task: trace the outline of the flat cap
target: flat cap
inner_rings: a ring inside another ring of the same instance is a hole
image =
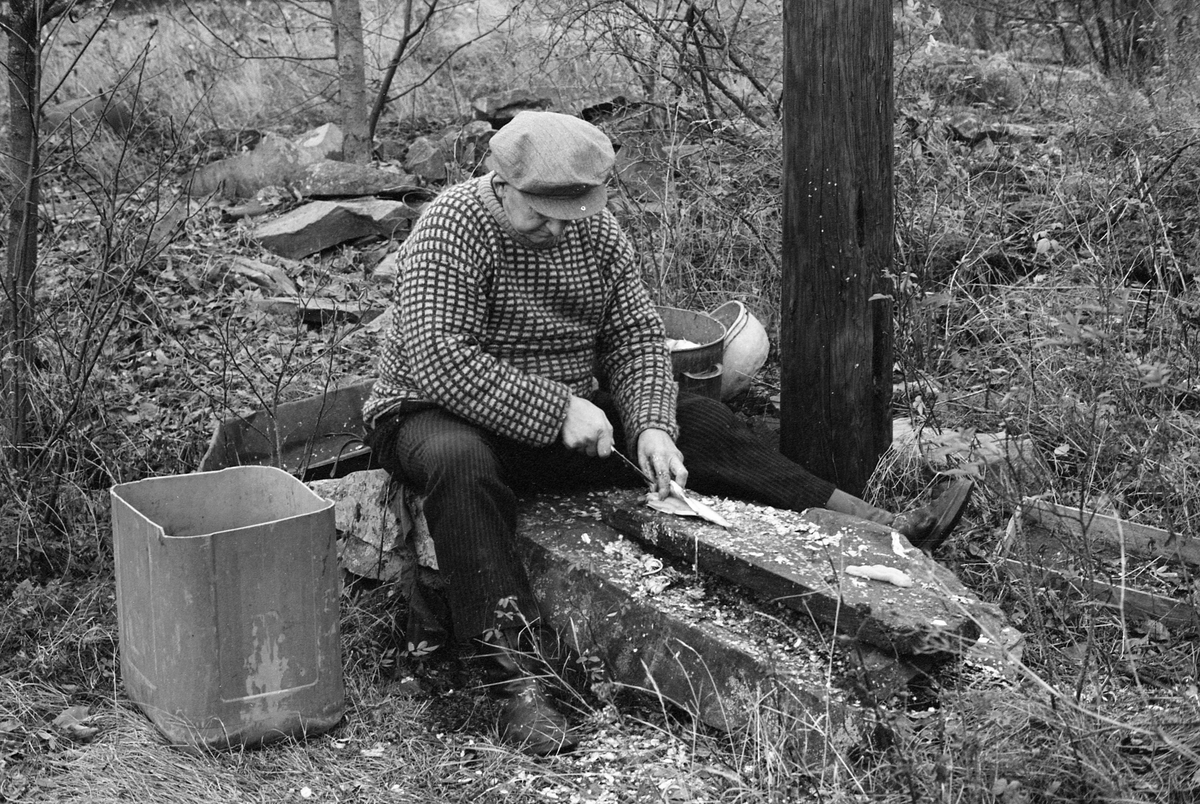
[[[606,184],[615,162],[615,153],[610,140],[599,128],[577,117],[554,112],[522,111],[491,137],[488,165],[503,180],[523,194],[533,209],[545,216],[563,220],[575,220],[598,213],[604,208],[607,198]]]

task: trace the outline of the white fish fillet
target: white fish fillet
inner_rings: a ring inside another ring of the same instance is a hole
[[[724,528],[730,528],[730,523],[723,517],[706,504],[688,497],[682,487],[672,480],[670,484],[671,495],[662,501],[651,495],[647,497],[647,505],[656,510],[677,515],[690,516],[696,516]]]
[[[908,574],[899,569],[882,565],[853,565],[845,567],[845,573],[848,575],[887,582],[900,587],[913,587],[913,580]]]

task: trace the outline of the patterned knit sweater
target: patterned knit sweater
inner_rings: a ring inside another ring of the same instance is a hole
[[[400,249],[400,270],[393,293],[394,317],[384,341],[376,382],[363,410],[364,420],[373,426],[380,416],[412,405],[432,403],[500,435],[533,445],[550,445],[559,439],[570,395],[589,398],[598,389],[597,372],[615,399],[630,445],[645,428],[661,428],[676,437],[674,383],[662,325],[643,284],[632,247],[609,211],[568,224],[558,244],[550,249],[530,249],[516,239],[488,175],[449,188],[430,203]]]

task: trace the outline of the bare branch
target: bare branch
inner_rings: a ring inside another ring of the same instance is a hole
[[[427,83],[462,50],[499,31],[513,16],[516,9],[516,4],[489,29],[456,46],[430,70],[423,78],[395,96],[388,96],[387,92],[396,69],[403,54],[403,50],[418,31],[414,31],[412,36],[407,35],[403,38],[383,83],[373,111],[369,130],[372,138],[380,115],[387,102],[397,100],[404,97]],[[437,0],[432,0],[429,12],[421,23],[421,27],[427,23]]]
[[[630,0],[620,0],[623,5],[649,27],[656,37],[674,50],[681,60],[686,59],[686,54],[678,43],[663,33],[660,26],[651,18],[635,3]],[[706,73],[705,78],[724,96],[748,119],[761,128],[766,128],[766,123],[717,77],[711,74]]]
[[[431,0],[423,17],[415,28],[411,27],[412,20],[413,0],[406,0],[404,15],[404,31],[393,57],[388,64],[370,114],[368,124],[368,141],[373,142],[379,119],[388,99],[387,95],[399,65],[409,44],[424,30],[437,8],[438,0]]]

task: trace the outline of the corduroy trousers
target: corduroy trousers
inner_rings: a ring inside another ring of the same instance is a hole
[[[645,485],[640,476],[618,458],[594,458],[561,446],[533,447],[494,435],[438,407],[394,414],[381,420],[369,441],[378,463],[425,498],[423,509],[436,550],[440,572],[445,580],[454,637],[463,642],[519,617],[532,622],[538,619],[538,608],[521,561],[514,552],[519,493],[542,490],[568,490],[593,485]],[[688,487],[701,493],[731,497],[792,510],[823,506],[836,488],[769,447],[724,405],[707,397],[681,392],[677,403],[678,445],[689,473]],[[625,442],[611,399],[602,393],[593,401],[605,410],[616,431],[615,442],[621,450]]]

